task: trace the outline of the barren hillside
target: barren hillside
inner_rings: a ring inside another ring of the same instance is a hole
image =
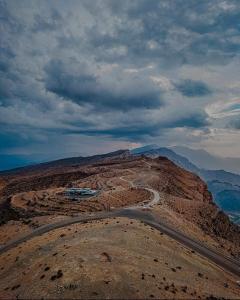
[[[15,296],[35,298],[40,293],[43,298],[103,298],[109,296],[113,298],[204,298],[214,296],[223,296],[227,298],[236,298],[239,291],[236,278],[212,264],[205,258],[196,254],[171,238],[160,234],[157,230],[144,226],[141,222],[118,218],[114,218],[101,221],[92,221],[88,224],[78,224],[50,231],[6,252],[1,255],[0,289],[3,298]],[[134,157],[122,154],[118,156],[113,156],[95,161],[61,167],[57,166],[42,170],[38,168],[20,172],[2,175],[1,186],[2,224],[0,228],[0,236],[2,245],[31,232],[43,225],[80,216],[96,215],[100,212],[120,210],[127,207],[134,210],[141,210],[204,245],[228,257],[240,258],[240,236],[239,227],[231,223],[226,215],[220,211],[214,203],[205,183],[197,176],[180,168],[164,157],[153,159],[145,157]],[[87,187],[100,190],[96,196],[73,202],[62,195],[66,187]],[[157,201],[153,198],[158,194]],[[30,273],[35,275],[29,277]]]

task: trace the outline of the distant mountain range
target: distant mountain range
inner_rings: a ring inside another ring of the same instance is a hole
[[[55,169],[57,168],[62,169],[62,168],[71,166],[72,167],[81,165],[92,164],[99,162],[97,161],[102,161],[110,159],[110,158],[119,157],[121,158],[130,155],[130,151],[128,150],[118,150],[116,151],[104,154],[100,154],[91,156],[83,157],[82,156],[65,158],[61,159],[55,160],[39,163],[26,165],[26,166],[9,169],[1,171],[0,170],[0,175],[5,175],[16,174],[26,172],[24,173],[29,173],[33,171],[35,172],[38,170],[44,171],[48,171],[54,168]]]
[[[220,169],[230,172],[240,174],[240,158],[227,158],[214,155],[211,154],[204,150],[200,149],[193,149],[186,147],[179,146],[171,147],[171,149],[178,154],[186,157],[194,164],[198,167],[209,170],[213,170]]]
[[[223,210],[230,215],[234,222],[235,218],[240,220],[240,175],[225,171],[226,170],[209,170],[204,168],[200,168],[191,161],[188,156],[189,153],[195,154],[194,150],[188,149],[185,156],[179,154],[169,148],[163,147],[157,148],[155,144],[151,150],[151,145],[135,149],[130,152],[135,155],[144,155],[150,157],[155,158],[159,156],[165,156],[179,166],[200,176],[208,185],[208,189],[212,192],[214,199],[215,203]],[[204,155],[212,156],[205,151],[203,151]],[[184,148],[182,146],[181,153],[182,153]]]
[[[40,153],[36,154],[0,154],[0,172],[2,171],[19,168],[29,166],[31,166],[55,160],[65,159],[63,158],[68,157],[78,156],[78,154],[74,153],[69,154],[65,155],[63,154],[56,158],[57,157],[53,154],[47,154]]]

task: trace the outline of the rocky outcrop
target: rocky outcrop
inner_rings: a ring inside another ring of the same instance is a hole
[[[153,160],[156,162],[155,168],[158,172],[159,180],[158,190],[162,191],[170,196],[166,197],[166,201],[169,206],[178,213],[182,215],[181,217],[199,226],[204,232],[212,237],[216,240],[233,255],[236,257],[240,257],[240,227],[230,221],[229,217],[214,203],[212,195],[207,189],[207,185],[200,177],[177,166],[166,158],[159,157]]]

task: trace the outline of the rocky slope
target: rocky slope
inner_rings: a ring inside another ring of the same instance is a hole
[[[116,181],[122,174],[128,174],[129,170],[134,174],[132,180],[140,180],[143,185],[148,184],[160,192],[166,195],[166,201],[171,209],[181,213],[181,217],[195,223],[205,231],[210,234],[229,239],[239,241],[239,238],[234,235],[239,233],[239,228],[230,222],[227,216],[223,213],[219,211],[218,207],[214,204],[211,193],[208,191],[207,186],[198,176],[179,167],[165,157],[160,157],[153,159],[145,157],[136,157],[129,155],[129,151],[118,151],[108,155],[98,156],[87,158],[84,163],[81,158],[80,163],[71,159],[67,160],[60,160],[59,163],[55,162],[37,166],[35,170],[34,167],[19,169],[9,174],[5,174],[1,176],[2,188],[0,191],[1,199],[6,209],[6,199],[21,192],[39,191],[51,188],[65,187],[71,185],[77,182],[86,186],[94,184],[93,188],[100,187],[113,193],[112,188],[118,187],[124,183],[120,180]],[[115,180],[111,188],[108,186],[110,179]],[[97,181],[97,186],[93,183]]]
[[[137,221],[132,221],[125,218],[116,218],[84,224],[78,224],[55,230],[50,233],[33,239],[16,248],[9,251],[0,257],[0,298],[5,299],[15,298],[34,299],[42,298],[47,299],[191,299],[238,299],[239,289],[235,277],[227,273],[160,232]]]
[[[0,297],[6,298],[13,297],[33,298],[39,295],[45,298],[167,298],[205,298],[213,296],[231,298],[235,298],[239,291],[235,278],[170,238],[136,221],[117,219],[94,221],[88,224],[79,224],[52,231],[36,238],[0,256],[1,267],[0,272]],[[179,167],[165,157],[151,158],[142,156],[138,157],[132,156],[127,152],[122,152],[115,155],[83,163],[64,166],[55,166],[25,170],[5,174],[0,178],[2,183],[1,195],[2,203],[5,207],[5,224],[0,227],[0,234],[6,242],[24,232],[30,232],[40,225],[51,223],[58,218],[71,218],[72,214],[95,213],[96,211],[114,209],[151,201],[151,196],[144,187],[151,188],[159,193],[160,202],[147,211],[173,228],[228,256],[240,257],[240,231],[214,203],[206,184],[198,176]],[[67,199],[60,199],[59,192],[67,186],[90,187],[102,191],[96,197],[73,203]],[[28,276],[29,272],[35,276]]]
[[[209,170],[198,167],[195,165],[185,157],[181,155],[176,153],[172,149],[161,147],[161,148],[151,145],[144,147],[140,148],[130,151],[135,155],[144,155],[148,157],[155,158],[162,156],[166,157],[172,161],[177,165],[183,168],[200,176],[207,184],[209,189],[213,195],[215,203],[224,211],[230,215],[233,213],[240,214],[239,208],[240,206],[240,175],[227,172],[223,170]]]

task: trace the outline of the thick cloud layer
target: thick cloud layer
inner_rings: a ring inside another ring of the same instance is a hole
[[[139,109],[143,108],[147,109],[154,108],[159,108],[161,105],[161,89],[148,77],[143,74],[136,74],[126,72],[119,67],[115,67],[106,74],[97,74],[97,70],[93,71],[84,63],[73,60],[64,63],[60,60],[51,60],[45,68],[46,74],[46,81],[45,86],[48,91],[52,92],[62,98],[71,100],[81,105],[91,105],[94,109],[113,110],[121,110],[126,111],[130,109]]]
[[[90,153],[143,143],[152,142],[168,145],[177,144],[187,144],[194,147],[203,147],[223,155],[239,155],[239,110],[227,104],[236,103],[240,92],[240,38],[240,4],[238,0],[214,0],[210,1],[180,0],[135,0],[57,1],[0,0],[0,101],[1,153],[20,153],[52,152],[58,155],[83,152],[81,144],[89,144],[83,150]],[[226,142],[223,154],[219,149],[219,137]],[[233,138],[232,143],[227,136],[230,131]],[[225,110],[221,111],[223,105]]]
[[[199,81],[195,81],[188,79],[187,80],[183,80],[178,83],[175,85],[177,90],[184,96],[191,97],[199,97],[208,96],[211,94],[211,90],[210,89],[207,85],[206,83]]]

